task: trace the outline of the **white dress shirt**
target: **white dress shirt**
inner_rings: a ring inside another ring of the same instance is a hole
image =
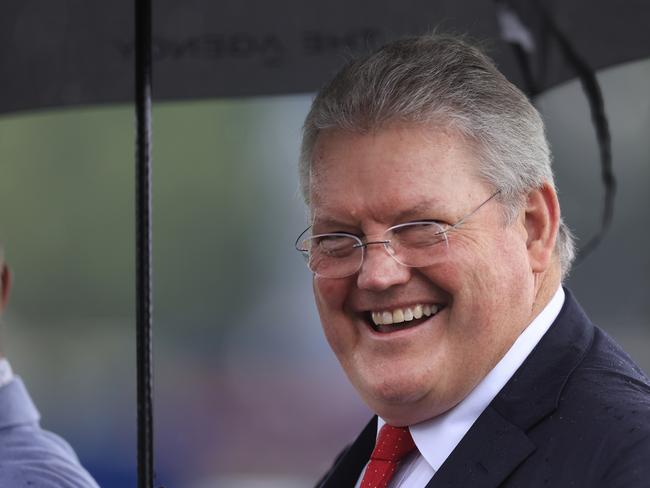
[[[560,286],[548,304],[520,335],[500,361],[468,395],[452,409],[434,418],[408,427],[417,447],[416,451],[403,460],[390,483],[388,488],[424,488],[485,409],[518,369],[550,327],[562,308],[566,296]],[[378,418],[378,432],[385,423],[384,419]],[[365,468],[355,486],[359,488]]]

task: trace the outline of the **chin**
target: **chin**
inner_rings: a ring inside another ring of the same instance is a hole
[[[430,372],[420,371],[418,376],[412,369],[410,374],[403,374],[379,378],[365,378],[366,381],[353,383],[364,401],[370,409],[393,426],[412,425],[428,420],[445,412],[457,404],[463,397],[462,392],[446,388],[442,378],[438,377],[432,378]]]
[[[405,426],[417,424],[424,421],[432,418],[444,412],[447,409],[436,409],[434,405],[430,405],[426,400],[422,399],[420,401],[395,403],[380,402],[373,405],[369,405],[372,410],[389,424],[393,426]]]
[[[420,382],[415,381],[412,376],[405,378],[384,378],[380,383],[366,386],[363,391],[359,389],[365,401],[371,409],[383,418],[394,417],[399,413],[400,417],[404,416],[404,412],[417,410],[431,395],[431,390]]]

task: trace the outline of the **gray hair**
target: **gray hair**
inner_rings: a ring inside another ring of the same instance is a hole
[[[541,117],[525,95],[500,73],[490,58],[478,48],[459,37],[434,34],[392,42],[366,57],[350,61],[316,96],[304,124],[299,170],[302,193],[306,203],[310,203],[310,179],[312,155],[320,130],[339,129],[362,133],[380,129],[396,122],[442,125],[453,129],[475,145],[481,160],[478,170],[480,177],[500,192],[499,198],[508,222],[513,220],[529,191],[548,183],[554,186],[550,151]],[[556,247],[563,279],[568,275],[575,253],[573,237],[567,226],[561,220]]]

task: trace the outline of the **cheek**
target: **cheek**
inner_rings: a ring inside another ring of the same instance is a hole
[[[350,286],[347,279],[325,279],[314,277],[313,286],[315,299],[325,337],[331,348],[342,363],[344,363],[347,351],[353,341],[353,330],[345,313],[344,307]]]
[[[463,298],[463,307],[455,311],[463,314],[463,320],[470,318],[474,326],[475,337],[481,337],[481,341],[486,341],[486,347],[490,348],[489,341],[500,341],[502,334],[510,335],[511,327],[518,327],[528,312],[533,282],[527,257],[525,245],[516,240],[498,239],[489,247],[476,254],[473,262],[468,262],[458,278],[460,283],[459,296]]]
[[[326,279],[314,277],[313,282],[313,287],[316,303],[321,317],[325,314],[335,313],[338,311],[342,311],[349,289],[348,279]]]
[[[486,264],[491,268],[492,280],[496,288],[500,290],[502,298],[501,302],[508,300],[515,300],[524,296],[529,292],[530,279],[532,278],[532,270],[530,266],[525,240],[518,239],[516,235],[509,238],[505,234],[503,238],[497,243],[493,249],[491,261]]]
[[[464,323],[470,317],[476,328],[490,328],[488,317],[498,317],[504,314],[503,308],[519,302],[528,289],[529,276],[525,245],[521,245],[518,241],[501,237],[493,239],[483,245],[472,242],[464,242],[457,240],[448,260],[435,271],[439,278],[438,283],[449,293],[452,306],[450,311],[452,318],[460,320]]]
[[[469,281],[465,285],[472,285],[476,288],[491,290],[493,294],[495,289],[499,289],[503,285],[519,278],[529,269],[525,241],[518,236],[504,230],[497,235],[491,235],[482,242],[456,243],[458,254],[456,260],[464,276],[463,281]]]
[[[324,332],[327,339],[331,346],[336,352],[340,349],[342,338],[350,334],[352,329],[349,315],[346,311],[346,304],[352,285],[352,279],[326,279],[314,277],[313,285],[315,300]]]

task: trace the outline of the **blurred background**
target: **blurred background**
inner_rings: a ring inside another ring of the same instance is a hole
[[[293,487],[312,486],[344,445],[355,437],[370,415],[346,380],[322,335],[311,293],[311,276],[293,246],[294,238],[307,226],[306,211],[299,194],[296,169],[301,126],[313,94],[165,102],[154,103],[154,331],[156,468],[159,486],[188,488]],[[10,305],[2,320],[0,346],[29,388],[43,416],[43,425],[67,438],[103,488],[135,487],[135,391],[133,108],[129,103],[14,112],[0,116],[0,238],[15,279]],[[650,258],[650,193],[650,94],[650,61],[624,63],[598,72],[612,133],[614,164],[619,186],[612,229],[594,253],[571,274],[568,284],[594,321],[616,338],[647,373],[650,369]],[[598,150],[586,100],[577,80],[556,86],[536,99],[546,121],[565,220],[583,243],[599,230],[603,196]]]

